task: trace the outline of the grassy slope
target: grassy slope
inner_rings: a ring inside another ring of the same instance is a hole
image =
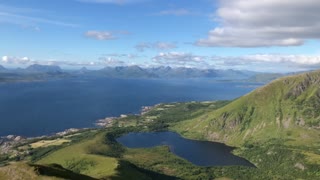
[[[0,167],[0,179],[3,180],[36,180],[53,180],[72,179],[91,180],[95,180],[95,178],[92,178],[88,176],[72,172],[72,171],[65,169],[59,165],[40,165],[28,164],[24,162],[13,162],[8,165],[3,167]]]
[[[90,154],[91,148],[94,147],[100,148],[101,151],[108,148],[101,140],[104,134],[102,133],[96,136],[95,138],[87,140],[81,141],[81,142],[61,149],[56,151],[41,159],[41,160],[35,163],[40,164],[51,164],[53,163],[62,165],[65,168],[72,170],[77,173],[85,174],[92,177],[99,178],[117,174],[115,170],[119,162],[114,158],[102,156],[98,155]]]
[[[0,178],[1,180],[12,179],[19,179],[42,180],[58,180],[61,178],[54,178],[43,176],[38,175],[35,171],[34,167],[30,166],[25,163],[20,162],[18,163],[12,163],[9,165],[4,167],[0,167]]]
[[[274,179],[319,179],[320,175],[319,171],[320,167],[320,129],[320,71],[310,73],[281,78],[242,97],[234,101],[223,107],[187,121],[179,122],[170,129],[178,132],[187,137],[194,139],[201,139],[224,142],[230,145],[239,147],[235,153],[249,160],[259,168],[250,177],[251,179],[271,177]],[[244,179],[242,176],[238,179]]]
[[[247,142],[256,142],[267,141],[273,138],[279,138],[290,139],[289,143],[297,145],[314,144],[318,143],[318,139],[320,132],[315,126],[319,126],[320,120],[320,71],[311,73],[293,76],[289,77],[281,78],[242,97],[219,109],[190,120],[179,123],[171,129],[179,132],[188,137],[202,139],[224,142],[228,144],[239,146]]]
[[[57,139],[53,140],[41,140],[37,142],[30,144],[31,148],[47,147],[50,146],[58,146],[64,144],[62,143],[66,143],[71,142],[71,140],[63,139]]]
[[[64,168],[73,171],[77,175],[81,175],[81,174],[89,176],[92,178],[116,180],[120,180],[136,178],[143,180],[160,179],[176,179],[167,175],[157,173],[144,168],[138,167],[125,159],[119,158],[121,157],[115,158],[110,156],[121,154],[123,153],[117,151],[123,147],[116,144],[112,144],[115,142],[106,141],[106,134],[110,131],[102,131],[92,138],[80,141],[80,142],[63,148],[56,151],[44,157],[36,163],[39,165],[52,166],[52,164],[59,164]],[[57,176],[57,173],[47,173],[47,175],[53,176]],[[77,180],[80,178],[69,178]],[[49,171],[45,169],[45,173]]]

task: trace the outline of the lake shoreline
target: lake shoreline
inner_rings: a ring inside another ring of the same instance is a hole
[[[201,167],[224,166],[238,165],[256,168],[256,166],[246,159],[237,155],[233,154],[233,150],[237,147],[232,147],[227,145],[223,143],[217,142],[189,139],[184,137],[180,134],[176,132],[170,131],[164,131],[160,132],[130,132],[121,136],[116,139],[117,142],[124,146],[128,148],[154,148],[158,146],[168,146],[170,152],[184,159],[197,166]]]

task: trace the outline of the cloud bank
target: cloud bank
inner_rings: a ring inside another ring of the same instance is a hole
[[[206,56],[202,56],[194,55],[190,53],[178,52],[165,52],[167,53],[162,52],[152,58],[153,62],[159,65],[167,65],[175,67],[196,67],[203,68],[204,66],[208,66],[208,63],[204,60],[208,60]]]
[[[219,23],[219,27],[215,28],[208,32],[208,37],[197,41],[196,45],[200,46],[225,47],[258,47],[281,46],[298,46],[304,44],[306,40],[313,39],[320,39],[320,23],[319,19],[320,15],[320,0],[237,0],[219,0],[219,7],[213,16],[213,20]]]
[[[167,15],[182,16],[190,15],[195,14],[189,10],[181,8],[182,9],[177,9],[163,10],[155,14],[156,15],[165,16],[163,15]]]
[[[35,31],[39,29],[38,25],[41,24],[46,24],[58,26],[73,27],[71,28],[79,27],[79,25],[77,24],[62,21],[54,19],[47,17],[47,12],[42,10],[26,8],[22,8],[2,5],[0,3],[0,23],[6,23],[18,25],[23,26],[31,27],[35,28]]]
[[[99,31],[92,30],[85,32],[85,35],[86,37],[98,40],[112,40],[117,38],[112,34],[114,33],[107,31]]]
[[[37,60],[27,57],[23,57],[3,56],[0,60],[0,64],[7,64],[24,66],[34,64],[50,65],[73,66],[101,66],[99,67],[108,66],[127,66],[135,64],[135,65],[144,66],[146,65],[155,66],[187,67],[205,69],[212,68],[231,69],[254,70],[264,71],[264,68],[271,72],[291,71],[304,70],[308,70],[320,68],[320,55],[295,55],[273,54],[258,54],[239,56],[206,56],[183,52],[161,52],[152,57],[145,59],[146,57],[140,56],[133,54],[120,54],[116,53],[103,55],[97,59],[92,61],[69,61],[47,60]],[[142,64],[133,63],[129,61],[136,58],[144,58],[146,61]]]
[[[122,5],[131,4],[140,3],[148,0],[75,0],[79,2],[90,3],[106,4],[111,4]]]
[[[142,42],[144,43],[140,43],[135,46],[136,50],[141,51],[139,52],[143,52],[148,49],[157,50],[169,50],[177,48],[176,44],[175,43],[165,42]]]

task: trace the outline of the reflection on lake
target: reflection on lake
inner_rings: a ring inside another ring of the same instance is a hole
[[[123,136],[117,139],[118,142],[125,146],[129,148],[146,148],[163,145],[167,145],[173,153],[187,160],[196,165],[201,166],[217,166],[238,165],[254,167],[255,166],[243,158],[234,155],[230,152],[234,149],[233,148],[220,143],[211,142],[205,141],[199,141],[186,139],[182,137],[178,134],[173,132],[154,132],[150,133],[130,133]]]

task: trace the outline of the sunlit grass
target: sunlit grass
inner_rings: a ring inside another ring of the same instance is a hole
[[[62,165],[64,168],[72,170],[82,174],[97,178],[100,178],[113,175],[117,172],[115,170],[118,164],[117,159],[98,155],[90,154],[90,149],[93,147],[101,148],[99,149],[103,150],[103,148],[108,149],[107,145],[106,145],[101,142],[101,138],[103,138],[103,132],[92,139],[82,141],[82,142],[66,147],[56,151],[49,155],[43,158],[35,163],[42,164],[50,164],[54,163]]]
[[[0,167],[0,179],[3,180],[15,180],[13,179],[20,180],[60,180],[60,178],[52,177],[40,176],[34,171],[34,167],[32,167],[23,162],[13,162],[9,164],[11,165]]]
[[[30,144],[32,148],[46,147],[51,146],[58,146],[64,144],[62,143],[66,143],[71,142],[71,140],[63,139],[56,139],[52,140],[41,140],[37,142]]]

